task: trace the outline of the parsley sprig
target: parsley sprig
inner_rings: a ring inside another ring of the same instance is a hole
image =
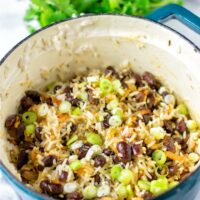
[[[28,25],[30,32],[34,32],[37,28],[46,26],[52,23],[75,16],[77,16],[83,13],[97,13],[95,14],[104,13],[116,13],[132,15],[139,16],[144,16],[152,11],[157,8],[163,6],[167,4],[172,3],[182,4],[184,0],[30,0],[30,3],[25,15],[24,18]],[[38,22],[38,25],[33,25],[35,21]]]

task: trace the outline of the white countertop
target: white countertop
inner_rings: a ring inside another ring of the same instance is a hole
[[[24,12],[28,4],[28,0],[0,0],[0,59],[16,44],[25,37],[29,34],[26,29],[23,19]],[[166,24],[174,28],[182,33],[193,41],[200,47],[200,36],[196,34],[181,24],[175,21],[171,21],[171,22]],[[10,187],[2,178],[1,173],[0,176],[0,200],[18,200],[17,195],[16,197],[15,193]],[[185,6],[193,12],[200,16],[200,0],[186,0]],[[200,191],[199,193],[195,200],[196,200],[200,199]]]

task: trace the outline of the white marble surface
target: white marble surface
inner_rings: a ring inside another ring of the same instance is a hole
[[[23,19],[24,12],[27,6],[28,2],[27,0],[0,0],[0,59],[16,44],[22,39],[28,35],[25,25],[22,19]],[[0,200],[18,200],[18,198],[15,194],[15,193],[6,182],[2,179],[2,175],[0,173]],[[193,41],[200,47],[200,36],[196,34],[190,30],[179,23],[173,21],[169,23],[167,23],[167,24],[172,27],[179,31],[189,38]],[[186,7],[195,13],[200,16],[200,0],[186,0],[185,7]],[[199,193],[195,200],[196,200],[200,199],[200,191]]]

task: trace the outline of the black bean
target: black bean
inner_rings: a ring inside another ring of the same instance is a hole
[[[78,159],[82,159],[83,158],[86,156],[87,152],[91,146],[91,144],[87,143],[85,144],[80,148],[79,149],[77,156],[78,154]]]
[[[5,123],[5,127],[8,129],[10,129],[14,128],[15,123],[17,118],[17,116],[18,115],[14,114],[10,116],[6,119]]]
[[[174,131],[173,126],[173,122],[168,120],[164,120],[164,126],[163,126],[165,130],[169,133],[173,133]]]
[[[27,150],[32,150],[34,148],[34,144],[28,141],[24,141],[23,145],[26,151]]]
[[[134,156],[136,156],[142,153],[142,146],[139,144],[133,144],[131,145],[132,149],[132,152]]]
[[[182,140],[183,142],[182,138],[177,136],[178,137],[173,138],[175,139],[173,140],[179,144],[182,144]]]
[[[149,148],[146,148],[146,154],[151,157],[153,152],[153,150]]]
[[[71,192],[73,193],[68,193],[66,196],[66,200],[82,200],[83,199],[82,195],[78,192]]]
[[[23,166],[23,165],[27,164],[28,160],[28,153],[23,149],[22,149],[19,154],[18,156],[17,165],[17,169],[21,169]]]
[[[145,124],[149,124],[147,123],[152,120],[152,114],[150,113],[148,114],[144,114],[143,116],[143,120]]]
[[[59,179],[60,181],[65,182],[66,182],[68,177],[68,173],[66,171],[62,171],[60,176]]]
[[[181,119],[183,120],[177,121],[176,126],[176,130],[180,132],[181,133],[185,132],[187,129],[186,124],[184,120],[185,119]]]
[[[178,166],[176,165],[171,165],[168,167],[169,173],[168,177],[169,176],[170,177],[176,175],[178,170]]]
[[[48,97],[43,99],[43,103],[45,103],[49,105],[49,106],[53,106],[53,101],[51,97]]]
[[[96,174],[92,177],[94,177],[94,182],[98,184],[101,182],[101,179],[99,174]]]
[[[156,106],[155,97],[153,93],[149,93],[148,95],[147,102],[147,106],[152,112],[155,107]]]
[[[143,195],[142,196],[144,200],[148,200],[152,198],[153,196],[153,194],[148,191],[145,191]]]
[[[68,101],[72,104],[71,105],[76,107],[80,106],[81,100],[78,98],[68,97],[67,100]]]
[[[99,103],[99,99],[95,98],[90,94],[88,94],[88,99],[90,103],[94,105],[98,105]]]
[[[182,141],[181,148],[184,153],[187,152],[188,146],[187,141],[188,143],[189,136],[187,135],[186,137],[182,139]]]
[[[65,93],[67,98],[73,97],[72,96],[72,88],[69,86],[67,86],[64,90]]]
[[[41,142],[42,140],[42,134],[41,136],[42,127],[38,126],[40,127],[36,127],[35,132],[35,136],[37,140]]]
[[[111,75],[117,77],[115,78],[119,78],[119,75],[116,71],[112,66],[108,66],[105,70],[105,72],[104,70],[105,75]]]
[[[145,72],[143,75],[143,78],[151,88],[155,89],[159,89],[160,85],[160,84],[153,74],[149,72]]]
[[[72,122],[70,129],[71,130],[70,133],[74,133],[77,129],[77,126],[73,123]]]
[[[56,160],[56,156],[54,155],[50,155],[46,157],[42,160],[43,162],[45,167],[51,167],[54,163]]]
[[[56,91],[62,88],[62,86],[58,85],[57,84],[54,88],[54,93],[58,92]]]
[[[39,104],[41,102],[40,97],[41,96],[39,92],[34,90],[29,90],[25,92],[26,96],[31,98],[35,104]]]
[[[17,142],[19,143],[24,140],[24,135],[25,127],[23,123],[21,122],[18,127],[16,132]]]
[[[44,151],[44,147],[39,147],[39,151],[42,153],[44,153],[45,149]]]
[[[135,80],[135,85],[138,87],[142,86],[142,79],[140,75],[134,72],[133,71],[132,76]]]
[[[106,129],[110,127],[109,120],[111,116],[109,115],[107,115],[104,119],[102,123],[102,126]]]
[[[44,180],[40,182],[40,187],[43,192],[47,192],[46,191],[50,183],[50,181],[48,180]]]
[[[107,148],[103,150],[103,153],[108,156],[114,155],[114,152],[109,148]]]
[[[111,158],[113,159],[113,163],[116,164],[120,163],[121,162],[119,157],[116,155],[115,155]]]
[[[21,99],[20,104],[20,105],[23,111],[25,111],[29,109],[30,107],[34,105],[34,103],[32,99],[29,97],[25,96]]]
[[[135,97],[137,102],[141,102],[144,101],[145,95],[143,92],[139,92],[136,96],[137,97]]]
[[[106,161],[105,157],[101,155],[97,155],[94,159],[94,166],[97,167],[103,167],[105,165]]]
[[[43,192],[48,194],[51,195],[58,195],[63,193],[63,188],[61,184],[57,183],[52,183],[48,180],[44,180],[40,182],[40,187]]]
[[[163,144],[167,149],[167,150],[171,152],[175,152],[176,150],[174,143],[174,139],[170,136],[168,136],[166,135],[163,140]]]
[[[123,141],[121,143],[120,141],[117,145],[117,149],[120,154],[121,154],[120,156],[122,160],[122,162],[126,163],[127,162],[131,161],[132,155],[132,150],[130,145]]]
[[[43,171],[45,167],[42,165],[38,165],[37,168],[38,171]]]

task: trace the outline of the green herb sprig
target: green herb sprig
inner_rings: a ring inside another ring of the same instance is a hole
[[[83,13],[93,13],[97,14],[102,13],[115,13],[132,15],[139,16],[144,16],[151,12],[155,9],[170,3],[182,4],[184,0],[30,0],[30,3],[25,15],[24,19],[27,23],[30,32],[34,32],[37,28],[46,26],[55,22],[63,20],[69,18],[73,16],[78,16]],[[33,26],[34,21],[38,22],[38,26]]]

